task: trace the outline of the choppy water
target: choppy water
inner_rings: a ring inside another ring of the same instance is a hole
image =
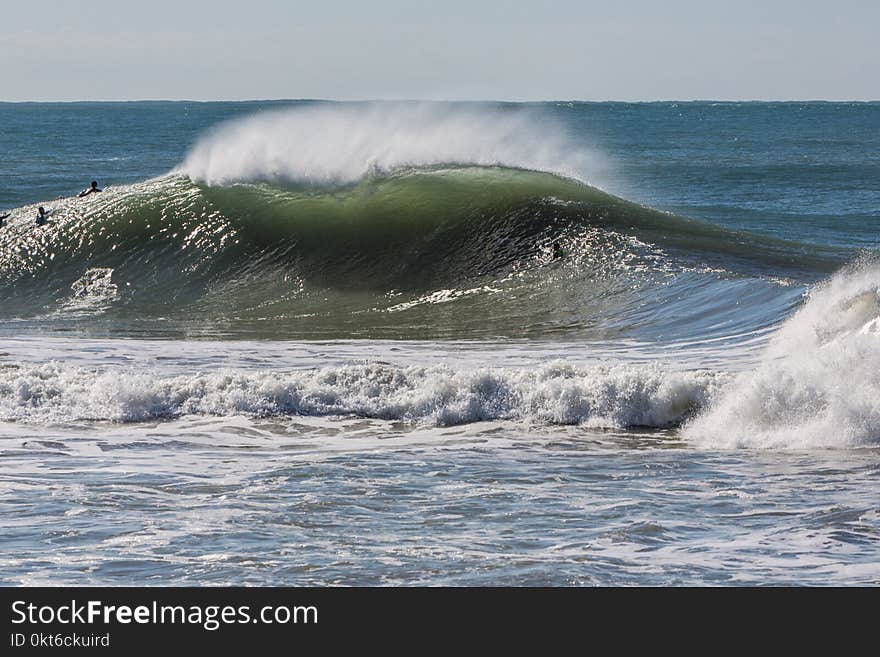
[[[0,105],[0,202],[12,211],[0,233],[0,578],[4,583],[509,584],[860,584],[880,582],[880,366],[880,266],[874,254],[880,222],[880,104],[498,104],[146,103],[142,104]],[[108,187],[99,196],[69,198],[93,177]],[[38,204],[54,210],[49,225],[32,225]]]

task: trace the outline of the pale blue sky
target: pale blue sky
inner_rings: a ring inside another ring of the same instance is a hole
[[[0,100],[225,99],[307,98],[372,99],[382,98],[538,100],[543,99],[620,100],[693,99],[880,99],[880,38],[880,0],[762,0],[719,1],[463,0],[326,0],[322,2],[267,0],[192,2],[185,0],[122,0],[32,0],[18,4],[6,0],[0,16]]]

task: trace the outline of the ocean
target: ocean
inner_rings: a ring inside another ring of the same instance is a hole
[[[4,585],[880,585],[880,103],[488,103],[272,101],[268,102],[0,103],[0,214],[10,213],[0,229],[0,581]],[[104,191],[78,198],[93,179]],[[35,225],[40,205],[51,213],[47,224]]]

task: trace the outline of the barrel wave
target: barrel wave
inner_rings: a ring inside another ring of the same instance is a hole
[[[759,330],[777,322],[796,300],[786,282],[815,280],[843,263],[847,253],[731,230],[632,203],[586,183],[601,159],[594,153],[566,148],[564,130],[523,113],[490,113],[407,105],[376,110],[328,106],[269,113],[222,125],[202,139],[174,172],[142,183],[106,189],[99,197],[42,202],[57,209],[49,226],[33,226],[36,205],[15,209],[0,237],[0,295],[4,317],[50,325],[87,325],[91,331],[297,338],[375,338],[565,336],[610,340],[623,337],[695,339]],[[747,314],[731,302],[744,299],[750,305]]]

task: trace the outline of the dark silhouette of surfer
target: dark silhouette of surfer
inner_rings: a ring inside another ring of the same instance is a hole
[[[85,189],[78,194],[78,197],[81,198],[89,195],[93,193],[98,193],[103,191],[98,188],[98,182],[93,180],[90,185],[90,186]]]
[[[2,227],[5,223],[5,219],[6,219],[12,215],[10,213],[6,213],[1,215],[0,216],[0,227]]]
[[[48,217],[55,213],[56,210],[54,209],[47,211],[41,205],[38,209],[38,213],[35,219],[35,225],[41,226],[47,223]]]
[[[565,255],[560,243],[557,241],[555,241],[552,246],[552,257],[554,260],[563,258]]]

